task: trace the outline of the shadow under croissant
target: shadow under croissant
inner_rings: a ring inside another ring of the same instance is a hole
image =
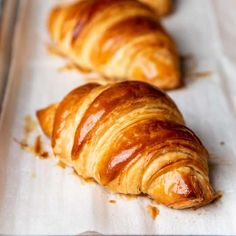
[[[172,9],[171,13],[173,13],[177,11],[178,11],[178,0],[172,0],[173,4],[172,2]]]

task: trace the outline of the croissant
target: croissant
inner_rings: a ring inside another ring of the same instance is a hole
[[[172,12],[173,4],[173,0],[138,0],[148,5],[155,10],[158,15],[160,16],[164,16],[170,14],[171,10]]]
[[[144,4],[135,0],[84,0],[70,4],[57,6],[50,13],[48,21],[48,29],[52,39],[52,47],[61,54],[70,59],[84,71],[94,71],[106,78],[112,78],[116,81],[129,80],[133,78],[137,80],[149,82],[163,89],[172,89],[178,87],[182,84],[180,79],[179,60],[175,44],[171,38],[165,31],[158,21],[158,16],[148,7]]]
[[[208,175],[208,152],[193,132],[184,125],[183,117],[173,101],[163,92],[147,83],[135,81],[128,81],[107,85],[100,85],[93,82],[77,88],[71,92],[59,103],[50,106],[37,112],[38,119],[44,133],[51,138],[54,154],[59,157],[61,161],[73,167],[79,175],[86,179],[91,178],[113,192],[134,195],[144,194],[155,200],[169,207],[179,209],[193,207],[199,207],[213,201],[218,196],[210,185]]]

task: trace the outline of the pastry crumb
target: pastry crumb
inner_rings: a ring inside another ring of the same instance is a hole
[[[199,72],[194,72],[188,75],[190,79],[193,79],[194,80],[206,77],[208,77],[213,73],[210,71],[203,71]]]
[[[35,130],[37,126],[37,122],[33,120],[31,116],[30,115],[26,115],[28,116],[25,116],[24,121],[24,132],[25,136],[27,136]]]
[[[73,71],[78,71],[82,73],[90,73],[91,71],[91,70],[83,68],[76,64],[71,62],[68,63],[58,68],[58,71],[61,72],[75,70]]]
[[[45,44],[46,48],[46,49],[49,55],[55,56],[59,56],[65,58],[65,55],[58,50],[55,46],[49,43],[47,43]]]
[[[47,151],[43,151],[45,152],[41,153],[39,157],[41,158],[39,159],[45,159],[49,158],[49,153]]]
[[[48,159],[50,157],[49,152],[43,149],[42,140],[41,142],[41,137],[42,136],[38,135],[35,140],[33,145],[28,144],[24,139],[21,141],[15,138],[12,139],[19,145],[21,149],[27,152],[32,153],[40,159]]]
[[[32,178],[36,178],[36,173],[34,172],[32,172],[32,176],[31,174]]]
[[[151,204],[156,205],[158,204],[155,200],[151,199],[150,198]]]
[[[109,199],[109,203],[114,204],[118,203],[116,201],[116,200],[111,199],[110,201]]]
[[[120,197],[125,200],[133,200],[137,198],[137,196],[136,195],[126,194],[119,194]]]
[[[87,183],[94,183],[95,182],[93,178],[87,178],[83,180]]]
[[[153,220],[157,219],[156,218],[159,214],[159,209],[157,207],[150,205],[148,205],[147,208],[149,213]]]
[[[182,73],[184,78],[187,78],[192,80],[196,80],[201,78],[208,77],[212,74],[212,71],[197,71],[198,65],[197,61],[194,55],[190,53],[183,55],[180,56],[181,64]]]
[[[13,138],[14,141],[19,145],[21,149],[27,152],[32,153],[41,159],[46,159],[50,156],[48,151],[44,150],[42,140],[41,135],[37,135],[35,139],[34,140],[33,144],[31,143],[30,145],[29,140],[30,136],[32,136],[32,134],[37,128],[37,123],[35,120],[34,121],[30,115],[26,115],[24,118],[23,133],[23,138],[20,140],[16,138]]]
[[[35,140],[34,145],[34,150],[35,154],[40,155],[42,151],[42,148],[41,137],[42,136],[38,135]]]
[[[43,144],[41,139],[41,135],[38,135],[35,140],[35,142],[33,148],[33,153],[38,157],[41,159],[47,159],[49,157],[49,153],[43,149]]]
[[[63,169],[67,168],[66,167],[66,164],[64,162],[60,161],[55,165]]]

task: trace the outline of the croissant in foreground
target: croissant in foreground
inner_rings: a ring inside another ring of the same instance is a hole
[[[167,95],[156,88],[142,82],[128,81],[105,86],[93,83],[87,84],[72,91],[59,103],[38,111],[37,116],[43,130],[51,139],[54,153],[63,162],[73,167],[82,178],[92,178],[97,182],[114,192],[133,195],[145,194],[156,201],[173,208],[179,209],[193,207],[199,207],[213,201],[217,196],[209,183],[208,172],[208,152],[193,132],[184,125],[183,117],[174,103]]]
[[[48,23],[48,29],[52,39],[52,46],[63,55],[67,57],[85,71],[95,71],[107,78],[116,78],[113,80],[118,81],[123,79],[130,80],[135,77],[138,80],[149,82],[163,89],[172,89],[181,86],[179,64],[179,60],[175,44],[171,38],[165,31],[159,22],[158,17],[153,10],[141,2],[134,0],[82,0],[82,1],[55,7],[50,13]]]

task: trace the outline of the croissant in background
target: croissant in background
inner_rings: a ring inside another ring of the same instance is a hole
[[[173,0],[138,0],[148,5],[153,9],[155,10],[159,17],[160,16],[164,16],[170,14],[173,8]]]
[[[61,161],[73,167],[79,175],[85,178],[92,178],[101,185],[114,192],[133,195],[145,194],[156,201],[173,208],[179,209],[193,207],[199,207],[213,201],[218,196],[210,185],[208,175],[208,152],[193,132],[185,126],[183,118],[175,104],[166,94],[146,83],[135,81],[127,81],[103,86],[95,83],[90,83],[73,90],[59,103],[38,111],[37,116],[44,133],[51,138],[54,154],[59,157]]]
[[[181,85],[179,65],[179,60],[175,44],[171,38],[165,31],[158,21],[158,17],[154,11],[141,2],[134,0],[83,0],[70,4],[57,6],[50,12],[48,23],[48,29],[52,39],[52,46],[61,54],[69,58],[82,69],[88,71],[95,71],[107,78],[113,78],[116,82],[123,79],[130,80],[134,79],[149,82],[163,89],[172,89]]]

